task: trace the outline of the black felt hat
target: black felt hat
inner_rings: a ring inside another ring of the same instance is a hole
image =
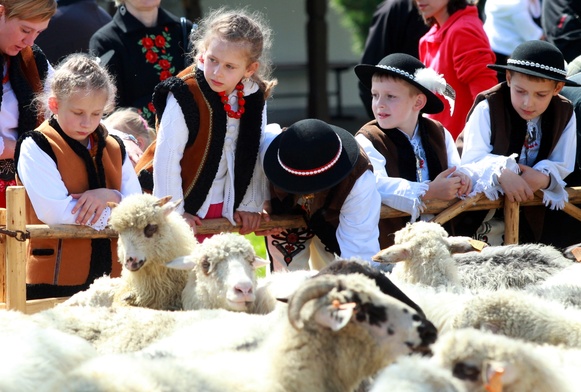
[[[266,175],[273,185],[288,193],[297,194],[306,194],[318,192],[332,187],[345,178],[353,169],[359,155],[359,147],[354,137],[346,130],[317,119],[306,119],[298,121],[276,136],[266,151],[264,161],[264,168]]]
[[[455,98],[455,92],[446,82],[444,78],[433,70],[427,67],[418,59],[410,55],[402,53],[394,53],[385,57],[376,65],[360,64],[355,66],[354,70],[359,79],[364,86],[371,88],[373,75],[378,73],[389,74],[400,78],[408,82],[419,89],[427,98],[427,102],[422,111],[429,114],[435,114],[441,112],[444,107],[443,103],[435,93],[439,93],[445,96],[450,102],[451,109],[453,106],[453,102]]]
[[[557,47],[548,42],[539,40],[531,40],[523,43],[516,47],[507,61],[507,65],[501,65],[491,64],[487,67],[499,71],[504,71],[508,70],[518,72],[529,75],[565,83],[569,86],[579,87],[580,85],[566,78],[567,72],[563,55]]]

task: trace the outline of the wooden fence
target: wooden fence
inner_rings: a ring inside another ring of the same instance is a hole
[[[110,229],[97,231],[85,226],[69,225],[27,225],[25,218],[25,191],[23,187],[8,187],[7,192],[7,209],[0,209],[0,268],[0,309],[13,309],[28,313],[32,313],[49,308],[67,298],[53,298],[34,300],[26,300],[26,256],[27,239],[32,238],[54,239],[63,238],[113,238],[117,236],[116,232]],[[464,211],[503,208],[505,219],[505,243],[509,244],[518,243],[519,206],[535,206],[542,205],[542,193],[538,192],[533,200],[521,203],[510,202],[501,198],[493,202],[480,195],[464,200],[455,200],[448,202],[439,201],[427,202],[425,213],[434,214],[433,222],[444,223]],[[198,234],[211,234],[226,231],[238,231],[237,227],[233,226],[224,218],[204,220],[204,225],[198,228]],[[297,227],[305,224],[300,216],[272,216],[270,222],[261,224],[261,229],[281,227]],[[566,188],[570,198],[563,211],[581,221],[581,209],[573,204],[581,204],[581,187]],[[409,215],[382,205],[381,218],[399,217]]]

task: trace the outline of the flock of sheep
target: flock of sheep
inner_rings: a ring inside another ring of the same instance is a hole
[[[265,264],[242,235],[222,233],[199,244],[171,201],[145,194],[128,197],[113,210],[109,225],[119,233],[119,260],[124,266],[121,278],[101,277],[89,288],[51,309],[28,315],[13,311],[0,311],[0,391],[120,391],[321,391],[422,392],[426,391],[557,392],[579,390],[576,378],[581,366],[581,266],[552,247],[536,244],[487,247],[477,253],[468,237],[450,237],[439,224],[424,222],[411,223],[395,234],[395,244],[375,255],[374,261],[394,265],[390,272],[379,271],[363,260],[337,260],[323,270],[276,273],[258,280],[254,269]]]

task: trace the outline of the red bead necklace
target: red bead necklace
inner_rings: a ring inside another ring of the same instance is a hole
[[[240,119],[242,114],[245,112],[244,104],[245,106],[245,99],[243,98],[244,94],[243,90],[244,86],[240,81],[236,86],[238,101],[238,109],[236,112],[232,110],[231,106],[228,102],[228,97],[225,91],[218,92],[218,94],[221,98],[221,102],[223,103],[227,116],[231,118]]]

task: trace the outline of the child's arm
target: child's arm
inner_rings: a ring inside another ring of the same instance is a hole
[[[451,200],[457,197],[460,189],[463,186],[462,181],[466,181],[467,176],[463,173],[459,173],[455,176],[451,176],[456,170],[455,166],[442,171],[433,181],[428,184],[429,187],[427,192],[422,196],[422,200]]]
[[[525,179],[518,174],[508,169],[504,169],[498,178],[498,182],[507,198],[512,202],[516,201],[521,202],[528,200],[532,200],[534,196],[534,192],[533,191]]]

